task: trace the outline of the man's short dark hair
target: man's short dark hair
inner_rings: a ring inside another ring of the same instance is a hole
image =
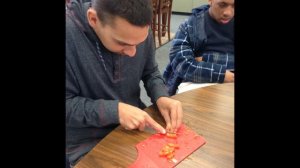
[[[152,1],[150,0],[92,0],[92,7],[97,11],[97,15],[103,24],[113,24],[114,17],[118,16],[124,19],[130,23],[134,25],[144,27],[142,26],[150,25],[152,20]]]

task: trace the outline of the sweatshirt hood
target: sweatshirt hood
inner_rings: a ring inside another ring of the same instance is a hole
[[[91,6],[91,2],[89,1],[85,2],[81,0],[71,0],[67,7],[67,16],[74,21],[82,32],[85,33],[88,38],[95,40],[97,40],[97,38],[96,34],[92,28],[89,24],[87,18],[87,11]]]
[[[203,5],[199,7],[197,7],[192,9],[192,15],[197,15],[203,12],[208,10],[210,6],[208,5]]]

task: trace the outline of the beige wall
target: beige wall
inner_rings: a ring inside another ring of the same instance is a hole
[[[175,12],[180,12],[191,13],[191,10],[196,7],[203,5],[203,4],[207,4],[209,2],[206,0],[173,0],[172,11]]]

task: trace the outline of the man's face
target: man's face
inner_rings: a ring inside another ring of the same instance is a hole
[[[131,24],[124,19],[120,17],[115,17],[114,21],[111,22],[113,23],[108,23],[104,25],[103,24],[102,25],[100,20],[99,19],[94,28],[94,29],[96,33],[105,47],[112,52],[131,57],[135,56],[136,50],[136,46],[142,42],[147,38],[148,34],[149,26],[141,27],[136,26]]]
[[[209,0],[210,7],[209,12],[212,18],[214,18],[218,23],[223,24],[227,24],[234,16],[234,0]]]

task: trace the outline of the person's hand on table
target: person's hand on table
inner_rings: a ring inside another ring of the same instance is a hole
[[[200,56],[197,56],[199,57],[195,57],[195,60],[198,62],[204,61],[201,59],[204,57]]]
[[[224,83],[233,82],[234,82],[234,73],[228,70],[226,70],[225,74]],[[197,56],[199,57],[195,57],[195,59],[198,63],[199,62],[203,61],[203,57],[201,56]]]
[[[150,115],[144,111],[134,106],[120,102],[119,103],[118,109],[119,111],[119,121],[121,125],[122,126],[126,129],[129,130],[138,129],[141,131],[143,131],[146,125],[147,126],[152,128],[155,130],[160,133],[164,134],[167,132],[166,131],[163,127],[150,117]]]
[[[156,104],[157,104],[159,110],[164,118],[166,122],[166,131],[172,133],[176,133],[182,122],[183,112],[181,102],[177,100],[172,99],[168,97],[161,97],[157,100]]]
[[[230,82],[234,82],[234,73],[229,71],[230,70],[226,70],[225,75],[224,81],[225,83]]]

